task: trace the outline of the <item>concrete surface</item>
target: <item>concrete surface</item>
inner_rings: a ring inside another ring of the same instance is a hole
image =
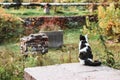
[[[70,63],[66,64],[56,65],[49,66],[37,67],[29,68],[25,68],[24,76],[24,80],[120,80],[120,70],[118,70],[105,66],[102,65],[102,66],[95,67],[87,66],[82,65],[78,63]]]

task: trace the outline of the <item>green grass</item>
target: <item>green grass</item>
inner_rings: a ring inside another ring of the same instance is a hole
[[[43,16],[73,16],[84,15],[88,14],[88,11],[84,11],[72,10],[73,11],[69,10],[58,10],[62,13],[57,13],[53,11],[55,10],[51,9],[50,12],[50,14],[46,14],[44,13],[42,8],[38,9],[30,9],[22,8],[18,10],[12,9],[6,9],[6,12],[20,17],[30,17]]]

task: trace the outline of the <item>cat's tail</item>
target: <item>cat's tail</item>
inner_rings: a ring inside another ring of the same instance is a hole
[[[89,60],[85,60],[85,65],[92,66],[100,66],[101,64],[101,62],[99,61],[94,61],[94,62]]]

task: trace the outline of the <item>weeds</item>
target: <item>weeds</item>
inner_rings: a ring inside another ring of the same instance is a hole
[[[78,62],[78,48],[79,38],[79,34],[85,34],[90,33],[88,34],[89,40],[89,42],[91,46],[95,61],[97,59],[101,60],[103,64],[105,64],[109,65],[107,61],[105,60],[108,58],[106,58],[108,54],[106,56],[105,48],[101,42],[100,38],[98,33],[96,33],[97,31],[97,25],[95,25],[93,26],[95,27],[91,26],[90,31],[88,28],[84,28],[70,29],[64,31],[64,46],[62,48],[56,49],[49,49],[49,51],[48,53],[44,55],[38,54],[35,55],[29,54],[27,58],[26,58],[20,53],[19,44],[11,44],[1,45],[0,48],[1,48],[0,53],[0,72],[0,79],[5,80],[23,80],[23,78],[24,68],[29,67],[40,66],[44,66],[57,64],[68,63]],[[107,50],[111,52],[113,54],[114,52],[114,56],[111,57],[114,58],[115,62],[115,64],[111,66],[114,68],[120,69],[120,52],[119,47],[120,49],[120,44],[107,44],[105,40],[105,43],[103,40],[103,44],[104,42],[106,47],[107,45]],[[94,24],[93,22],[92,25]]]
[[[0,62],[1,60],[0,65],[1,65],[0,68],[0,79],[3,80],[22,80],[23,78],[24,68],[28,67],[43,66],[50,65],[59,64],[66,63],[77,62],[77,57],[76,48],[75,50],[73,45],[69,46],[71,47],[65,46],[63,48],[57,49],[51,49],[50,48],[49,53],[45,54],[46,55],[36,54],[34,55],[30,53],[29,54],[26,58],[18,51],[19,46],[16,47],[18,47],[16,52],[16,50],[12,50],[10,49],[14,47],[11,47],[11,45],[8,46],[3,47],[2,45],[2,50],[0,50]],[[14,46],[16,46],[15,44]]]

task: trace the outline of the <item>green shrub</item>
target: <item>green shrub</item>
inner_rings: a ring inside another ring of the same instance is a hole
[[[1,12],[0,17],[0,42],[3,42],[11,40],[15,40],[19,38],[24,29],[23,30],[22,23],[19,21],[20,20],[12,15],[8,14],[5,13],[4,9],[0,8],[1,9],[0,14]]]

